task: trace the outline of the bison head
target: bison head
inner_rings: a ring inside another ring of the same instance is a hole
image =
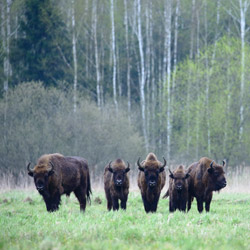
[[[170,174],[169,177],[173,179],[174,187],[174,189],[178,191],[179,192],[181,192],[185,187],[187,183],[187,178],[190,176],[189,173],[185,173],[184,171],[175,173],[172,173],[170,169],[169,170]]]
[[[144,172],[145,177],[147,185],[149,188],[153,188],[157,186],[158,181],[159,173],[163,172],[166,165],[166,161],[164,157],[163,156],[164,162],[164,164],[160,166],[154,167],[156,166],[149,166],[147,161],[144,163],[144,167],[141,166],[140,161],[140,157],[137,162],[138,168],[140,171]]]
[[[209,184],[214,191],[218,191],[223,188],[226,187],[227,184],[225,176],[224,177],[225,173],[223,167],[224,167],[226,163],[223,159],[223,163],[222,167],[221,165],[214,164],[214,162],[213,160],[210,164],[210,166],[207,171],[208,171],[209,175],[210,182]]]
[[[32,177],[34,177],[34,182],[37,190],[41,193],[48,189],[48,182],[49,176],[51,176],[54,172],[54,166],[52,162],[50,162],[49,165],[38,165],[33,168],[35,169],[30,169],[30,162],[27,166],[28,174]]]
[[[115,185],[115,186],[119,187],[123,185],[125,178],[126,173],[130,171],[130,166],[129,162],[127,168],[112,168],[111,165],[112,161],[111,163],[110,161],[108,169],[113,175],[113,181]]]

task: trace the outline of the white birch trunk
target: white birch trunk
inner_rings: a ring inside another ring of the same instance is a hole
[[[177,59],[177,53],[178,37],[178,21],[180,13],[180,0],[176,0],[175,18],[175,22],[174,41],[174,46],[173,65],[173,72],[172,85],[172,89],[175,89],[175,81],[176,75]]]
[[[189,150],[190,152],[190,97],[191,79],[191,69],[189,69],[188,83],[187,90],[187,144],[186,146],[187,150],[186,152],[188,156],[190,154]],[[191,60],[193,59],[194,49],[194,30],[195,6],[195,0],[192,0],[192,22],[190,42],[190,48],[189,59]]]
[[[97,105],[99,109],[101,106],[101,101],[100,92],[101,94],[100,85],[100,77],[99,60],[98,48],[97,37],[97,1],[93,1],[92,18],[92,26],[94,43],[95,59],[96,80],[96,85],[97,101]]]
[[[77,100],[77,88],[78,84],[77,80],[77,61],[76,44],[76,36],[75,19],[75,4],[74,0],[72,0],[71,4],[72,4],[72,24],[72,43],[73,61],[74,79],[73,97],[73,111],[76,112]]]
[[[131,92],[130,75],[130,50],[129,45],[128,28],[128,8],[127,1],[129,0],[124,0],[124,12],[125,10],[124,16],[125,34],[126,47],[127,61],[127,101],[128,117],[130,124],[131,122]]]
[[[172,5],[172,0],[167,0],[167,5],[168,13],[166,26],[167,38],[167,157],[168,161],[170,161],[171,143],[171,87],[170,89],[171,85],[171,25]]]
[[[246,24],[246,15],[250,2],[249,0],[245,0],[244,2],[241,0],[239,0],[240,10],[240,23],[241,43],[241,77],[240,96],[240,119],[239,138],[240,142],[242,139],[243,132],[244,114],[244,101],[245,81],[245,44]]]
[[[208,155],[211,155],[211,145],[210,128],[210,117],[209,98],[210,84],[209,69],[208,62],[208,58],[207,55],[205,59],[206,71],[206,92],[205,90],[206,96],[206,110],[207,128],[207,139]],[[205,39],[204,37],[205,43],[205,49],[207,52],[207,41],[208,37],[207,24],[207,0],[205,0],[204,9],[204,16],[205,34]]]
[[[199,104],[197,107],[196,118],[196,159],[200,158],[199,157],[199,153],[200,129],[200,112],[201,108]],[[196,41],[196,50],[197,57],[196,55],[198,68],[197,72],[201,72],[199,70],[199,62],[200,50],[200,36],[199,38],[200,30],[200,24],[199,9],[197,8],[196,12],[197,24]],[[197,99],[198,105],[200,102],[200,89],[199,84],[200,78],[198,73],[197,78],[197,85],[198,101]]]
[[[150,57],[151,43],[149,31],[150,28],[149,28],[151,24],[149,14],[149,2],[152,2],[147,0],[145,13],[146,17],[146,58],[146,68],[145,66],[146,72],[145,71],[146,81],[146,90],[147,95],[146,102],[146,129],[148,133],[148,137],[149,143],[150,145],[150,128],[149,130],[150,124],[149,125],[150,121],[150,89],[149,89],[151,77],[150,72]]]
[[[118,111],[117,95],[116,84],[116,69],[117,71],[116,56],[115,39],[115,34],[114,17],[114,0],[110,0],[111,19],[111,30],[112,50],[113,68],[113,99],[116,111],[117,113]]]
[[[146,151],[148,151],[148,140],[146,128],[145,106],[145,95],[144,91],[145,87],[145,72],[144,59],[143,44],[143,40],[141,28],[141,0],[137,0],[137,31],[138,37],[137,35],[139,45],[140,63],[140,81],[139,79],[140,85],[140,94],[141,110],[142,120],[143,132],[145,143]]]

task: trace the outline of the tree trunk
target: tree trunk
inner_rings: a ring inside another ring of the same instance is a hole
[[[137,31],[137,36],[139,45],[140,63],[140,78],[139,82],[140,86],[140,99],[141,107],[142,123],[143,133],[145,142],[145,146],[147,152],[148,150],[148,140],[146,128],[145,106],[146,105],[145,100],[145,95],[144,91],[145,87],[145,72],[144,59],[143,44],[143,40],[141,28],[141,0],[137,0],[137,26],[138,24]]]
[[[113,68],[113,99],[116,111],[117,113],[118,111],[117,95],[116,84],[116,74],[117,69],[116,56],[115,39],[115,34],[114,17],[114,0],[110,0],[111,19],[111,30],[112,50]]]
[[[187,90],[187,137],[186,142],[187,140],[187,146],[186,144],[187,152],[186,150],[187,157],[190,153],[190,100],[191,82],[191,69],[189,69],[188,83]],[[193,59],[194,49],[194,35],[195,11],[195,4],[196,4],[195,0],[192,0],[192,16],[191,27],[190,46],[189,59],[191,60]]]
[[[131,92],[130,75],[130,49],[129,45],[128,28],[128,8],[127,1],[129,0],[124,0],[124,12],[125,10],[124,16],[125,34],[126,47],[127,63],[127,78],[126,76],[127,84],[127,101],[128,117],[130,124],[131,122]]]
[[[73,61],[74,76],[74,80],[73,103],[73,111],[76,112],[77,100],[77,88],[78,84],[77,79],[77,61],[76,44],[76,36],[75,19],[75,4],[74,0],[72,0],[71,4],[72,4],[72,23],[72,43]]]
[[[240,96],[240,123],[239,134],[239,138],[240,142],[242,139],[243,131],[244,125],[243,127],[244,119],[244,101],[245,81],[245,44],[246,24],[246,15],[250,2],[249,0],[245,0],[243,3],[242,0],[239,0],[240,10],[240,23],[241,43],[241,77]]]
[[[210,82],[209,70],[208,61],[208,55],[205,57],[206,73],[206,111],[207,130],[207,147],[208,155],[211,155],[211,145],[210,128],[210,109],[209,100]],[[205,0],[204,9],[204,19],[205,31],[205,35],[204,39],[205,43],[204,48],[205,46],[205,51],[207,51],[208,32],[207,29],[207,0]]]
[[[166,29],[166,39],[167,59],[167,157],[168,161],[170,161],[171,143],[171,25],[172,5],[172,0],[167,0],[166,6],[167,10]]]
[[[96,85],[97,101],[97,105],[100,110],[101,107],[101,98],[100,93],[101,95],[100,84],[100,77],[99,60],[98,48],[97,37],[97,2],[98,1],[94,0],[93,3],[92,21],[92,26],[94,43],[95,59],[96,78]]]

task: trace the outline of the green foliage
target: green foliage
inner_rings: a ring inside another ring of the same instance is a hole
[[[9,92],[8,100],[4,99],[0,101],[0,115],[1,119],[0,134],[0,139],[2,142],[0,146],[0,163],[2,170],[11,170],[16,173],[25,169],[26,164],[30,161],[34,164],[39,156],[46,153],[54,153],[58,152],[67,155],[78,155],[86,158],[91,166],[96,165],[94,170],[99,173],[99,171],[103,172],[104,166],[106,163],[119,157],[131,163],[135,162],[142,149],[142,140],[133,127],[128,122],[126,116],[122,114],[116,115],[112,107],[101,110],[99,110],[93,102],[79,98],[79,103],[76,113],[73,112],[73,103],[71,93],[66,93],[55,88],[45,89],[41,83],[30,82],[18,85],[17,87]]]
[[[208,119],[210,127],[211,153],[209,156],[220,162],[225,158],[233,165],[243,161],[249,161],[249,137],[245,136],[250,132],[246,125],[244,132],[244,141],[240,142],[239,135],[240,119],[239,115],[240,109],[240,95],[241,71],[239,66],[241,45],[238,40],[225,37],[218,42],[216,46],[211,46],[198,57],[194,60],[187,60],[179,65],[176,75],[176,88],[172,97],[174,104],[172,112],[173,117],[172,158],[177,159],[183,158],[190,161],[197,159],[208,154]],[[245,51],[247,60],[245,74],[247,79],[249,79],[249,68],[250,48],[246,46]],[[242,100],[245,107],[248,107],[250,92],[246,91]],[[250,122],[248,108],[245,111],[245,119],[244,124]],[[246,79],[245,86],[246,90],[250,88],[250,82]],[[210,88],[207,96],[207,86]],[[190,95],[188,100],[188,87]],[[189,140],[189,152],[187,144]],[[208,101],[205,99],[208,95]]]
[[[102,199],[102,204],[98,204],[93,201],[91,206],[87,206],[85,214],[80,214],[78,201],[73,196],[67,201],[64,195],[59,211],[52,213],[47,213],[43,200],[36,191],[10,191],[0,194],[0,207],[1,211],[0,224],[0,243],[1,249],[26,249],[30,248],[41,249],[130,249],[248,249],[250,244],[249,229],[249,214],[250,198],[249,194],[216,194],[211,205],[211,212],[199,214],[194,203],[189,213],[176,212],[171,215],[168,211],[168,200],[160,199],[157,213],[151,214],[146,214],[139,193],[132,191],[129,195],[127,211],[107,212],[104,192],[94,193],[93,200],[98,197]]]
[[[43,81],[45,85],[49,86],[52,85],[56,85],[59,80],[64,80],[68,81],[72,79],[72,73],[65,61],[70,64],[72,59],[71,46],[67,30],[62,18],[55,4],[50,1],[52,0],[25,0],[25,8],[24,19],[21,20],[20,25],[20,30],[21,36],[12,40],[11,55],[11,62],[14,72],[14,83],[34,80],[35,81]]]

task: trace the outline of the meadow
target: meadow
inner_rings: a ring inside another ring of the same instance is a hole
[[[233,193],[223,192],[214,194],[210,212],[198,214],[195,201],[189,213],[177,212],[170,214],[168,210],[168,199],[160,199],[157,213],[151,214],[145,213],[139,192],[135,191],[130,192],[126,211],[107,212],[104,191],[93,192],[91,205],[87,206],[85,214],[80,214],[79,205],[73,194],[70,198],[63,196],[59,211],[52,213],[47,212],[41,196],[34,190],[26,190],[18,189],[0,192],[0,249],[117,249],[250,249],[250,193]]]

